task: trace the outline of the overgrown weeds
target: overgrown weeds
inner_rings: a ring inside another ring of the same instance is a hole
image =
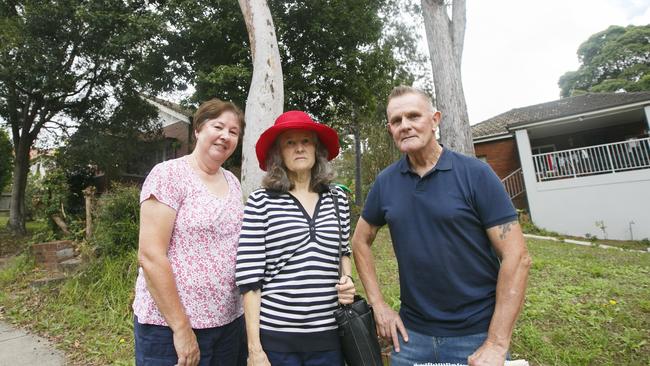
[[[132,313],[130,307],[137,270],[136,251],[131,251],[120,256],[98,259],[88,264],[88,266],[63,282],[38,288],[31,287],[30,283],[33,279],[40,276],[28,254],[23,254],[11,261],[0,273],[0,302],[4,308],[8,318],[54,340],[70,357],[76,363],[86,365],[131,364],[133,357]]]

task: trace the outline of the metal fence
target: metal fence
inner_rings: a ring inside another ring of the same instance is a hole
[[[630,170],[650,168],[650,138],[639,138],[613,143],[533,155],[533,160],[538,181],[611,173]]]

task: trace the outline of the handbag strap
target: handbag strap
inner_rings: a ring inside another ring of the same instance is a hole
[[[341,266],[342,252],[342,235],[340,221],[340,217],[338,203],[338,197],[337,190],[334,185],[330,185],[330,193],[332,196],[336,217],[337,226],[338,230],[339,241],[338,250],[338,258],[339,262],[338,269],[338,278],[340,279],[342,272]]]

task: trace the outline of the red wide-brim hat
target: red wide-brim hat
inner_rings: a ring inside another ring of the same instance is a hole
[[[328,161],[334,159],[339,153],[339,141],[338,136],[335,130],[323,124],[316,122],[305,112],[293,110],[283,113],[276,119],[274,125],[267,129],[261,134],[255,146],[259,167],[266,172],[266,160],[268,152],[280,134],[288,130],[305,130],[314,131],[317,135],[320,141],[326,148],[328,152]]]

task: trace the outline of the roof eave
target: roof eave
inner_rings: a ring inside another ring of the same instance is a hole
[[[473,138],[473,142],[474,144],[506,139],[511,138],[513,137],[511,133],[507,132],[503,132],[505,133],[494,134],[482,136],[475,138]]]
[[[507,125],[508,130],[512,131],[545,125],[570,122],[576,121],[588,118],[600,117],[624,112],[648,105],[650,105],[650,99],[643,101],[621,105],[613,107],[575,114],[546,120],[530,121],[523,121],[510,124]]]

